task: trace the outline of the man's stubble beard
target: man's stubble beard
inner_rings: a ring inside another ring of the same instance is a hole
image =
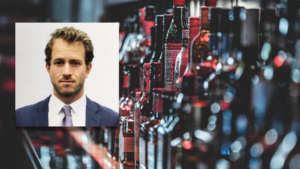
[[[55,83],[52,83],[55,90],[59,95],[66,97],[71,97],[75,95],[80,92],[80,91],[84,85],[84,82],[80,83],[75,87],[73,91],[70,91],[62,92],[60,87]]]

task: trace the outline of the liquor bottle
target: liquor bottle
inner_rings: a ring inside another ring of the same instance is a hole
[[[128,65],[124,65],[122,71],[123,69],[122,73],[123,77],[122,92],[122,96],[119,100],[119,105],[123,104],[121,103],[124,102],[126,98],[128,98],[129,93],[130,95],[129,90],[129,79],[130,77],[128,71],[129,70],[129,66]],[[119,113],[121,113],[120,111],[119,109]]]
[[[208,55],[208,48],[209,38],[210,32],[208,15],[209,13],[209,7],[207,6],[203,6],[205,7],[201,7],[201,29],[198,35],[193,40],[191,44],[191,49],[190,54],[191,52],[192,68],[192,73],[194,73],[197,77],[196,81],[198,81],[197,85],[203,86],[204,81],[205,81],[214,70],[214,61],[211,56]],[[205,92],[201,90],[197,92]],[[200,93],[198,93],[198,95],[203,95]],[[195,91],[197,91],[197,88],[195,88]]]
[[[211,142],[214,136],[213,133],[208,130],[207,129],[208,120],[207,116],[211,114],[209,105],[207,104],[206,100],[196,100],[192,105],[192,110],[187,109],[187,128],[188,132],[184,133],[182,137],[181,135],[182,141],[182,145],[177,146],[177,153],[182,156],[178,163],[181,162],[181,168],[196,168],[200,166],[203,168],[215,168],[215,158],[217,153],[215,147],[215,145]],[[180,150],[181,148],[181,152],[179,152]]]
[[[145,61],[146,55],[148,59],[146,59],[146,60],[150,60],[152,55],[152,53],[154,50],[154,44],[150,42],[153,42],[155,37],[153,37],[155,33],[155,31],[151,31],[151,27],[155,27],[155,7],[153,6],[147,6],[143,9],[145,9],[145,17],[143,24],[144,28],[145,38],[139,45],[140,45],[140,60],[139,64],[140,70],[140,75],[142,76],[143,74],[143,67],[144,63],[150,63],[148,62],[150,61],[146,62]],[[141,90],[142,92],[144,88],[142,86],[143,84],[142,77],[140,78]],[[143,12],[143,11],[144,10],[140,11]]]
[[[119,104],[123,101],[124,97],[123,98],[122,97],[123,91],[122,92],[124,80],[124,70],[123,72],[124,63],[121,61],[119,61]],[[122,98],[122,100],[120,99]]]
[[[162,51],[162,45],[163,29],[163,15],[156,15],[155,20],[155,28],[156,32],[155,34],[156,38],[155,36],[155,41],[152,41],[153,45],[154,43],[155,48],[154,53],[153,51],[152,57],[149,63],[156,62],[158,62],[160,55]]]
[[[164,14],[163,21],[163,28],[162,45],[162,49],[158,62],[162,63],[162,67],[163,71],[162,75],[162,79],[164,79],[165,75],[164,73],[165,73],[164,69],[165,63],[164,65],[165,58],[164,60],[165,56],[165,39],[166,35],[171,23],[173,15],[169,14]],[[165,86],[164,84],[164,80],[161,82],[163,83],[163,87]]]
[[[157,168],[157,160],[158,162],[157,154],[158,150],[157,143],[158,137],[157,139],[158,132],[158,128],[168,121],[169,115],[169,110],[167,106],[164,107],[164,104],[168,104],[169,103],[164,103],[164,98],[172,100],[175,94],[175,92],[171,90],[163,90],[163,88],[155,88],[153,94],[153,107],[154,115],[153,120],[159,121],[159,123],[155,124],[156,125],[150,127],[149,130],[148,139],[149,137],[148,144],[148,168]],[[161,148],[160,151],[164,151]],[[162,117],[159,119],[160,115]]]
[[[167,148],[168,144],[167,139],[168,138],[166,134],[168,125],[174,120],[172,119],[176,117],[173,116],[174,111],[173,107],[173,103],[176,99],[175,95],[175,91],[169,90],[164,90],[162,95],[163,99],[163,104],[162,108],[163,116],[160,122],[156,125],[158,126],[154,126],[154,131],[156,131],[157,139],[157,145],[156,160],[157,158],[156,168],[159,169],[166,168],[167,166]]]
[[[189,30],[183,30],[182,33],[183,42],[182,44],[182,48],[179,54],[177,55],[175,64],[174,77],[176,83],[175,84],[177,90],[177,88],[179,89],[181,84],[180,82],[179,84],[177,80],[181,77],[182,77],[186,69],[188,60],[188,46]],[[179,91],[178,89],[177,91]]]
[[[153,6],[147,6],[146,9],[145,21],[144,25],[145,27],[145,31],[146,39],[140,43],[140,50],[146,55],[142,55],[140,61],[141,66],[145,63],[149,63],[150,60],[155,49],[153,48],[155,47],[153,42],[155,42],[155,12],[156,14],[155,7]]]
[[[189,31],[188,44],[188,61],[187,66],[184,72],[185,75],[187,72],[191,73],[192,64],[191,55],[191,44],[196,36],[197,36],[200,31],[200,17],[189,17],[188,20]],[[182,76],[178,78],[176,82],[177,87],[180,86],[181,88],[182,84]]]
[[[143,78],[144,88],[142,97],[139,100],[134,106],[134,125],[135,127],[134,132],[135,130],[134,137],[134,150],[135,150],[134,154],[135,164],[135,168],[139,168],[139,132],[140,124],[140,119],[144,119],[144,117],[141,118],[140,115],[141,111],[140,113],[141,104],[142,106],[147,100],[149,95],[150,89],[150,65],[149,63],[145,63],[144,65],[143,72]],[[142,114],[141,114],[142,116],[144,115]]]
[[[182,88],[182,92],[178,94],[176,102],[174,106],[175,109],[174,116],[176,116],[172,122],[169,125],[167,129],[167,148],[166,146],[167,152],[167,158],[166,162],[167,168],[176,168],[176,166],[181,165],[177,163],[179,160],[180,156],[178,156],[178,150],[177,146],[178,145],[173,142],[174,139],[179,138],[186,132],[187,132],[187,126],[188,122],[187,120],[187,116],[189,112],[192,108],[192,104],[196,101],[197,101],[197,96],[195,90],[194,92],[195,84],[195,77],[193,74],[189,73],[184,75],[183,78]]]
[[[127,52],[126,57],[127,55],[127,59],[126,63],[131,64],[137,65],[138,64],[140,59],[140,55],[139,44],[142,42],[143,38],[142,33],[141,35],[139,26],[138,17],[135,18],[134,17],[130,23],[131,24],[130,28],[130,31],[132,35],[132,39],[131,39],[127,48]],[[136,16],[138,15],[134,15]]]
[[[125,129],[123,133],[124,145],[124,168],[134,168],[135,163],[134,162],[134,119],[126,119],[125,122]]]
[[[148,148],[148,159],[147,157],[148,163],[148,167],[149,169],[153,169],[156,168],[156,164],[157,160],[156,157],[157,145],[157,141],[154,129],[154,126],[158,124],[160,122],[162,115],[162,99],[161,94],[164,90],[164,88],[154,88],[153,93],[153,99],[152,112],[152,116],[150,120],[151,125],[149,125],[148,140],[147,144]]]
[[[169,90],[174,90],[175,85],[174,78],[174,73],[176,57],[179,53],[181,49],[182,45],[182,30],[186,30],[187,26],[185,22],[184,23],[185,15],[185,0],[180,1],[178,0],[174,0],[173,12],[173,16],[171,24],[166,35],[165,42],[165,52],[164,65],[165,65],[164,69],[165,73],[164,82],[165,88]]]
[[[153,98],[152,95],[154,88],[161,88],[162,86],[162,77],[161,75],[162,71],[162,67],[161,63],[156,62],[152,62],[150,65],[150,90],[148,98],[148,100],[141,105],[140,113],[140,124],[141,122],[140,129],[139,148],[139,152],[140,168],[146,168],[148,167],[147,160],[147,156],[148,146],[147,148],[148,137],[149,127],[154,124],[156,124],[156,120],[153,120],[149,121],[153,114],[152,109]]]
[[[119,126],[120,127],[119,132],[117,138],[119,138],[119,148],[120,164],[123,164],[124,159],[123,150],[124,146],[123,148],[124,142],[123,135],[125,127],[125,120],[129,118],[133,118],[133,109],[132,111],[133,105],[132,95],[128,95],[130,96],[125,99],[125,101],[120,105]],[[130,64],[129,68],[129,72],[130,88],[129,93],[134,93],[139,92],[139,67],[137,66],[131,66]]]

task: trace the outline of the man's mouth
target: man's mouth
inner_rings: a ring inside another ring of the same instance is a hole
[[[59,81],[62,83],[66,85],[73,83],[75,82],[73,81]]]

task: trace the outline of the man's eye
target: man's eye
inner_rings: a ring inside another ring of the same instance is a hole
[[[63,64],[63,62],[56,62],[53,64],[59,65]]]
[[[72,62],[73,65],[80,65],[80,63],[78,62]]]

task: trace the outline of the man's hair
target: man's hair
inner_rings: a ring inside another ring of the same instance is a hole
[[[61,29],[57,29],[51,34],[51,38],[47,44],[45,50],[46,59],[45,60],[48,66],[50,66],[51,62],[52,47],[53,47],[54,42],[57,38],[61,38],[67,42],[69,43],[78,42],[82,42],[84,46],[85,52],[85,64],[87,65],[92,61],[94,57],[93,50],[93,46],[91,41],[87,34],[85,32],[78,30],[73,27],[65,27]]]

